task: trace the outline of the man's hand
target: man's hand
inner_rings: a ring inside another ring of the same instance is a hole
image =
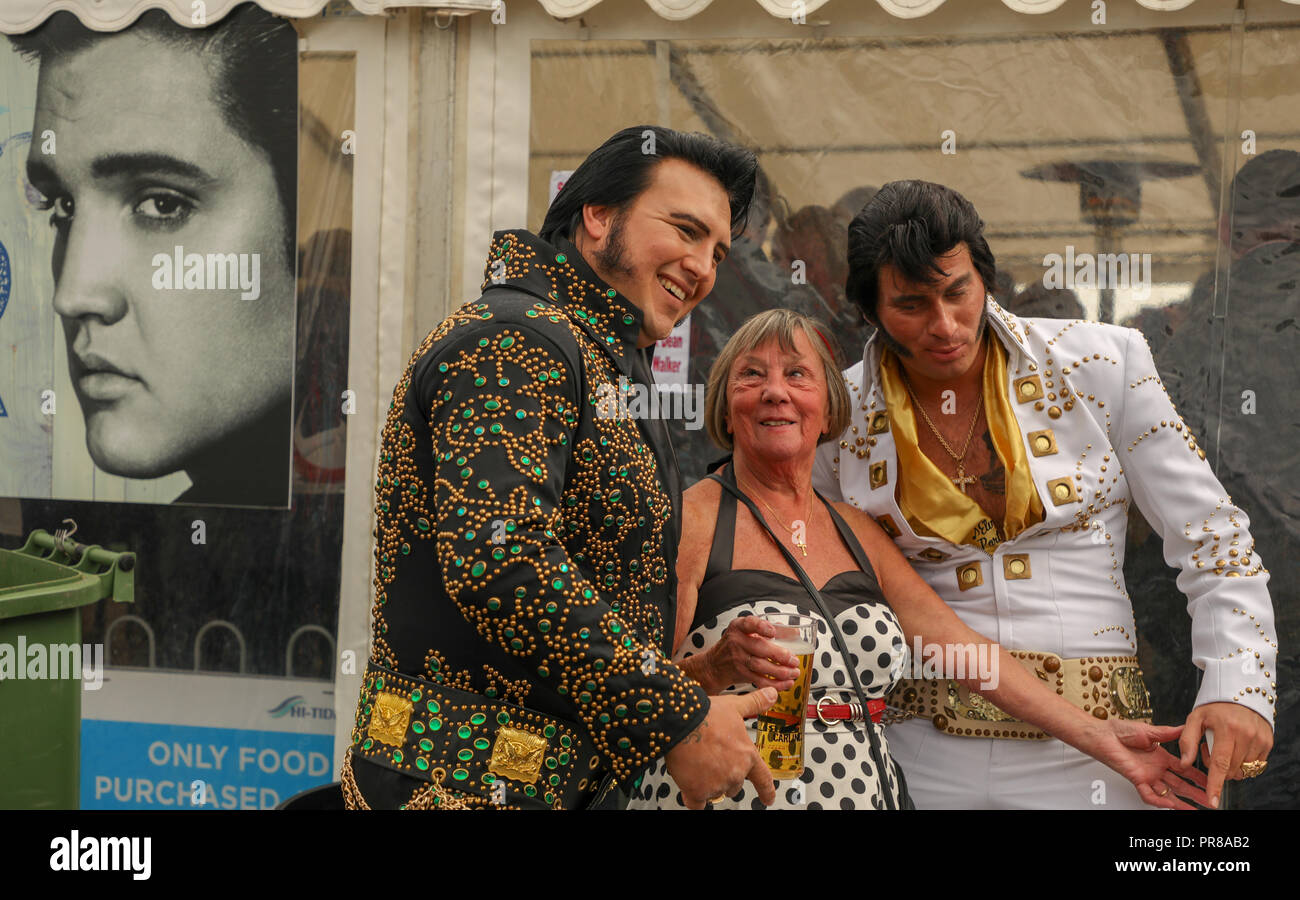
[[[1224,779],[1242,780],[1241,766],[1243,762],[1266,760],[1273,744],[1273,733],[1265,719],[1248,707],[1233,702],[1213,702],[1196,707],[1186,720],[1180,742],[1182,761],[1186,766],[1195,763],[1197,744],[1202,746],[1202,759],[1209,772],[1207,789],[1210,807],[1217,808]],[[1200,739],[1205,731],[1213,731],[1213,749]]]
[[[683,801],[689,809],[702,809],[709,800],[740,793],[747,779],[754,784],[764,805],[771,805],[776,797],[774,780],[749,736],[743,720],[757,715],[771,707],[777,699],[777,690],[764,688],[746,695],[724,695],[710,697],[710,708],[704,723],[668,752],[666,759],[668,771],[681,790]]]

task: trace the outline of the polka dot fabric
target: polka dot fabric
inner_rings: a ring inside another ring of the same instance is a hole
[[[805,725],[805,770],[800,778],[777,782],[777,798],[772,809],[885,809],[881,783],[862,721],[823,723],[813,717]],[[903,651],[903,634],[892,611],[884,602],[868,601],[850,605],[835,616],[855,663],[863,688],[870,698],[882,697],[893,686],[890,650]],[[814,701],[826,695],[835,703],[854,701],[853,688],[825,620],[815,614],[817,634],[811,690]],[[739,606],[693,630],[686,640],[683,656],[695,655],[718,641],[727,625],[737,617],[756,614],[809,614],[804,605],[764,600]],[[629,809],[685,809],[679,790],[660,759],[634,790]],[[717,809],[763,809],[755,787],[747,781],[742,793],[710,805]],[[835,577],[822,591],[831,609],[836,609],[831,592],[847,593],[857,572]],[[896,805],[901,805],[892,768],[884,781]],[[879,731],[885,764],[892,766],[884,730]],[[748,693],[754,685],[728,687],[726,693]],[[785,590],[803,592],[803,587],[786,582]],[[747,725],[752,740],[756,735],[753,720]],[[783,578],[771,572],[774,582]]]

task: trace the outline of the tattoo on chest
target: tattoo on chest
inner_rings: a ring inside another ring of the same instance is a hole
[[[980,485],[987,492],[1000,495],[1005,494],[1005,470],[997,453],[992,443],[989,431],[985,428],[982,437],[989,454],[990,463],[988,471],[984,474],[978,476]]]

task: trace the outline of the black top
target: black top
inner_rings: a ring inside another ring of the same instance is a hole
[[[729,491],[721,490],[712,546],[703,581],[699,587],[697,604],[691,630],[715,620],[723,613],[741,604],[755,603],[766,599],[793,604],[804,614],[819,618],[820,614],[809,593],[796,578],[772,570],[732,569],[737,500]],[[833,615],[867,601],[884,602],[883,594],[868,557],[850,528],[829,502],[818,493],[817,498],[825,505],[846,547],[858,564],[859,570],[837,573],[819,590]],[[717,474],[733,486],[737,486],[733,466],[729,465]]]

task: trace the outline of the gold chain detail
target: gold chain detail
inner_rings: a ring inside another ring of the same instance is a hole
[[[441,783],[446,774],[445,769],[435,768],[430,773],[433,780],[415,790],[406,805],[406,809],[413,810],[442,809],[470,809],[469,805],[464,800],[455,798],[445,789]]]
[[[975,479],[965,475],[964,459],[968,452],[975,426],[982,408],[983,390],[981,386],[976,409],[972,417],[960,455],[955,452],[931,419],[913,389],[904,369],[899,366],[907,390],[915,406],[942,447],[957,464],[957,478],[950,480],[966,494],[966,484],[973,484]]]
[[[799,541],[795,536],[795,530],[789,526],[780,518],[780,514],[760,497],[754,493],[744,484],[740,484],[741,488],[751,495],[755,497],[776,517],[779,524],[791,534],[792,541],[798,549],[800,549],[803,556],[807,557],[807,545],[805,541]],[[809,502],[810,506],[809,517],[811,510],[811,498]],[[737,483],[741,483],[737,475]]]
[[[352,752],[350,747],[346,752],[340,774],[340,780],[346,808],[350,810],[367,810],[371,809],[364,799],[355,783],[351,762],[352,758]]]
[[[896,708],[891,706],[887,706],[881,718],[881,726],[887,726],[897,724],[910,719],[918,717],[916,713],[909,711]]]
[[[470,809],[464,800],[455,798],[440,784],[446,773],[444,769],[437,768],[430,773],[433,779],[430,783],[417,788],[404,808],[411,810],[444,809]],[[345,756],[340,776],[341,785],[347,809],[371,810],[355,783],[352,767],[352,752],[350,747]]]

